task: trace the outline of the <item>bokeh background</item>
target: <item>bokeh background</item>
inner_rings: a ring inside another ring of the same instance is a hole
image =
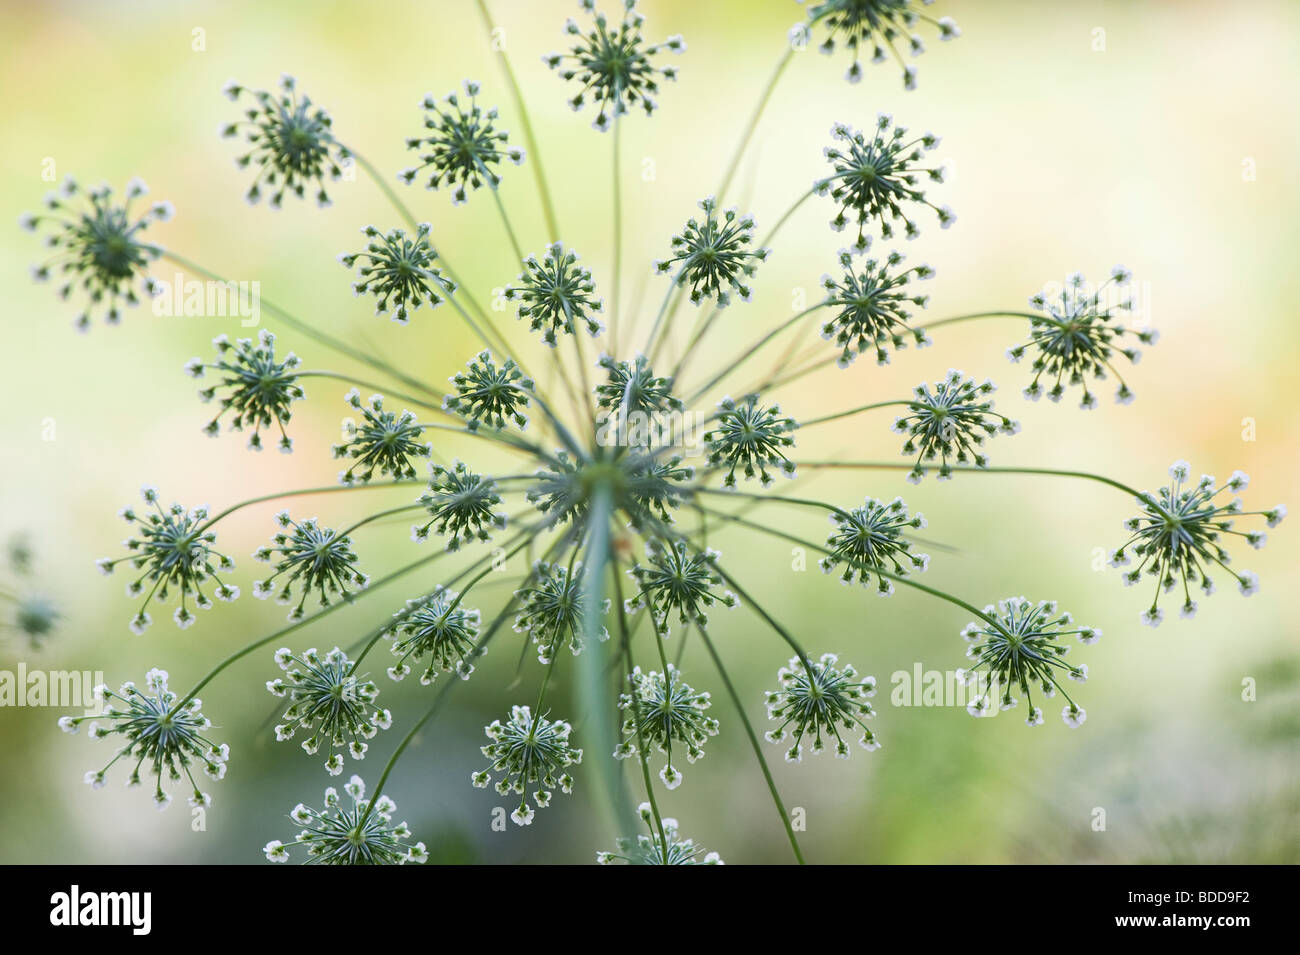
[[[830,123],[869,124],[878,111],[941,134],[950,183],[933,190],[960,218],[948,232],[928,221],[907,252],[938,267],[929,317],[1024,305],[1026,296],[1073,270],[1100,277],[1117,261],[1133,269],[1162,340],[1129,375],[1138,401],[1089,413],[1020,398],[1028,372],[1002,355],[1025,329],[1013,319],[954,326],[930,349],[808,377],[781,396],[796,418],[898,396],[953,367],[994,379],[1023,433],[990,444],[993,463],[1088,469],[1152,489],[1177,457],[1219,476],[1239,467],[1252,475],[1248,506],[1297,503],[1297,199],[1293,171],[1300,129],[1283,115],[1297,88],[1300,9],[1288,3],[984,3],[930,7],[956,18],[964,35],[952,44],[928,38],[917,92],[904,93],[895,65],[869,66],[861,85],[843,82],[848,56],[801,52],[781,81],[730,195],[770,225],[821,171]],[[904,494],[942,544],[926,580],[981,605],[1011,594],[1053,598],[1106,635],[1077,656],[1090,664],[1086,725],[1072,732],[1055,715],[1031,732],[1016,713],[976,722],[959,707],[893,707],[890,674],[961,666],[963,612],[906,590],[887,600],[792,566],[788,544],[731,531],[716,538],[730,566],[813,651],[833,650],[879,680],[880,752],[787,765],[768,751],[786,804],[806,810],[805,854],[816,862],[1294,862],[1300,855],[1300,679],[1293,591],[1300,546],[1287,523],[1237,562],[1261,574],[1262,592],[1247,601],[1225,584],[1194,620],[1139,627],[1145,593],[1126,589],[1096,555],[1118,543],[1133,502],[1105,486],[1052,478],[984,475],[912,488],[898,471],[801,478],[802,492],[841,503]],[[476,77],[512,132],[520,123],[473,3],[6,2],[0,49],[0,220],[12,223],[45,194],[44,161],[88,183],[142,176],[178,213],[150,236],[230,278],[259,281],[266,298],[439,384],[479,347],[446,307],[403,328],[372,316],[334,256],[360,247],[359,226],[399,222],[366,177],[336,185],[332,209],[291,201],[282,212],[245,205],[236,145],[216,133],[236,110],[219,92],[227,77],[268,89],[284,70],[333,115],[338,134],[391,176],[408,162],[402,139],[420,131],[419,97]],[[282,608],[251,599],[252,550],[269,536],[280,501],[243,509],[219,528],[245,596],[180,633],[161,607],[143,637],[130,634],[123,576],[100,578],[92,560],[117,552],[124,527],[115,513],[150,482],[169,500],[223,506],[258,494],[331,483],[344,384],[315,380],[294,415],[295,454],[249,453],[238,435],[202,436],[208,413],[180,366],[219,333],[247,334],[228,318],[159,318],[139,308],[119,327],[73,332],[75,311],[26,274],[41,253],[30,234],[0,229],[4,321],[0,365],[0,538],[26,533],[37,550],[37,577],[8,583],[58,601],[61,628],[38,650],[6,631],[0,641],[2,668],[101,670],[112,686],[161,665],[182,690],[230,651],[283,624]],[[0,858],[7,862],[260,862],[260,846],[295,831],[284,813],[328,784],[318,760],[272,740],[269,647],[230,669],[202,698],[234,755],[200,833],[181,799],[162,815],[117,775],[95,793],[80,778],[107,758],[108,745],[58,733],[55,709],[0,709]],[[623,310],[647,323],[665,288],[648,268],[719,175],[802,7],[786,0],[646,0],[648,37],[685,34],[689,47],[655,117],[625,123]],[[484,724],[534,695],[541,669],[511,638],[501,641],[399,764],[388,790],[437,861],[585,862],[610,841],[590,749],[574,797],[558,797],[529,829],[491,830],[495,793],[470,788]],[[541,64],[577,3],[492,0],[534,123],[563,228],[609,294],[612,143],[566,106],[567,87]],[[698,644],[685,650],[688,680],[712,690],[724,731],[663,804],[689,834],[731,862],[787,862],[789,850],[733,711]],[[829,232],[830,200],[810,200],[791,218],[758,276],[753,303],[735,305],[694,366],[700,374],[788,315],[798,289],[811,294],[844,238]],[[515,276],[518,267],[487,194],[453,209],[447,193],[402,192],[481,301]],[[714,632],[754,720],[787,651],[748,609],[716,615]],[[801,456],[891,460],[899,451],[885,411],[801,434]],[[432,577],[417,574],[295,636],[295,647],[346,645]],[[379,653],[372,668],[398,721],[360,766],[371,781],[429,694],[413,680],[390,685]],[[286,502],[295,514],[345,522],[407,500],[406,491],[362,491]],[[501,194],[527,250],[548,241],[529,168],[507,167]],[[404,520],[366,527],[356,545],[375,576],[414,558]],[[359,372],[361,366],[290,333],[280,336],[310,367]],[[762,519],[792,533],[821,536],[823,518],[775,506]],[[482,592],[485,611],[508,592],[504,580]],[[439,439],[444,458],[477,450]],[[573,713],[567,678],[554,709]]]

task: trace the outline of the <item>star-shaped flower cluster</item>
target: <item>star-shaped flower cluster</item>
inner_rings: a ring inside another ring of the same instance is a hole
[[[902,577],[914,571],[927,570],[929,555],[911,552],[912,542],[903,536],[907,531],[924,528],[927,522],[920,513],[910,515],[902,498],[897,497],[888,503],[868,497],[863,506],[848,511],[836,510],[831,512],[830,519],[835,528],[827,539],[827,547],[832,551],[818,562],[824,573],[833,573],[841,563],[845,565],[839,579],[847,585],[856,579],[863,587],[870,585],[874,573],[877,593],[886,597],[894,592],[893,580],[879,571]]]
[[[583,751],[570,744],[571,725],[561,720],[551,720],[542,714],[534,715],[529,706],[512,706],[510,717],[504,724],[498,719],[484,729],[490,743],[482,748],[482,754],[490,760],[489,768],[471,774],[474,787],[484,788],[490,783],[493,773],[501,774],[494,787],[499,795],[514,793],[521,797],[520,804],[511,814],[512,821],[521,826],[530,825],[536,813],[528,801],[527,787],[537,787],[531,796],[537,808],[547,808],[556,788],[567,794],[571,792],[574,782],[568,768],[581,762]]]
[[[256,344],[250,339],[239,339],[232,343],[223,333],[212,340],[218,354],[212,364],[195,357],[184,368],[191,377],[202,378],[209,368],[222,376],[221,382],[199,391],[199,398],[206,403],[212,401],[221,389],[227,391],[220,399],[220,411],[202,430],[214,438],[219,434],[221,419],[229,413],[228,428],[232,431],[254,430],[247,447],[260,451],[263,446],[261,430],[274,424],[280,431],[279,450],[284,453],[292,452],[293,442],[284,431],[292,416],[291,404],[305,397],[296,371],[301,361],[292,351],[277,361],[274,334],[264,329],[259,334]]]
[[[298,655],[287,648],[276,650],[274,660],[286,674],[266,683],[267,690],[274,696],[288,699],[290,704],[275,727],[277,741],[289,740],[301,731],[310,735],[300,743],[304,751],[314,756],[323,746],[329,754],[324,766],[330,775],[339,775],[344,768],[343,752],[358,760],[364,759],[370,740],[382,729],[390,728],[392,713],[375,705],[379,691],[374,682],[355,676],[355,666],[343,651],[336,647],[321,657],[313,647]]]
[[[1157,587],[1150,607],[1142,613],[1142,622],[1154,627],[1163,621],[1163,611],[1158,606],[1161,593],[1166,593],[1181,585],[1183,600],[1179,616],[1189,619],[1196,614],[1197,604],[1192,598],[1192,588],[1198,586],[1207,596],[1216,590],[1211,574],[1217,567],[1233,578],[1242,594],[1248,596],[1259,590],[1258,575],[1248,570],[1236,571],[1228,566],[1232,559],[1224,545],[1231,537],[1239,537],[1257,550],[1263,547],[1268,536],[1260,531],[1239,531],[1234,526],[1238,516],[1264,516],[1268,528],[1276,527],[1287,514],[1283,505],[1264,511],[1245,511],[1239,497],[1216,503],[1215,498],[1224,493],[1237,494],[1249,485],[1249,476],[1237,470],[1221,485],[1212,475],[1203,475],[1192,484],[1190,464],[1180,459],[1169,468],[1171,484],[1138,497],[1139,515],[1123,523],[1130,536],[1110,557],[1111,566],[1128,567],[1138,557],[1138,563],[1122,574],[1125,585],[1137,584],[1144,573],[1156,579]]]
[[[355,774],[343,788],[351,800],[351,806],[344,804],[334,786],[325,789],[323,809],[298,804],[288,816],[301,828],[293,844],[306,847],[309,864],[340,865],[396,865],[427,862],[428,854],[423,841],[409,847],[404,843],[412,836],[408,823],[391,824],[397,805],[387,796],[378,797],[372,808],[365,796],[365,783]],[[263,851],[269,861],[283,863],[289,860],[291,846],[276,840],[267,843]]]
[[[427,170],[426,189],[436,190],[445,185],[451,188],[453,205],[465,204],[470,189],[476,190],[486,184],[494,191],[502,180],[497,170],[503,158],[519,166],[525,158],[524,150],[508,144],[508,133],[495,126],[498,116],[496,108],[484,109],[475,101],[481,90],[477,81],[465,80],[464,85],[467,106],[455,91],[447,95],[441,104],[432,94],[426,94],[420,104],[426,115],[424,119],[425,135],[406,139],[407,149],[420,150],[419,165],[406,168],[398,177],[408,185]]]
[[[928,200],[920,184],[924,180],[942,184],[944,176],[943,167],[925,164],[925,154],[938,146],[940,139],[930,132],[908,140],[906,128],[893,123],[892,117],[880,113],[873,130],[868,134],[837,122],[830,131],[835,144],[825,149],[825,156],[832,167],[832,175],[814,182],[814,190],[818,195],[829,196],[840,208],[830,225],[838,232],[850,223],[850,212],[856,216],[858,235],[850,249],[856,254],[864,253],[872,242],[867,230],[870,223],[876,223],[881,238],[888,240],[894,236],[897,222],[901,222],[904,236],[911,240],[919,235],[919,228],[905,209],[909,205],[929,207],[945,230],[956,220],[950,208],[936,206]]]
[[[126,785],[133,788],[141,785],[141,768],[147,764],[155,782],[153,800],[159,810],[167,809],[172,797],[163,788],[163,775],[171,782],[186,781],[193,790],[188,802],[191,807],[210,806],[210,797],[199,789],[194,773],[197,769],[212,780],[221,780],[225,774],[230,747],[212,741],[205,734],[212,724],[201,712],[202,702],[196,698],[181,699],[168,688],[168,672],[155,668],[147,672],[143,690],[131,682],[124,683],[116,693],[104,686],[96,687],[96,697],[104,703],[103,712],[97,715],[59,718],[59,727],[68,733],[76,733],[82,723],[90,720],[89,735],[94,740],[120,735],[126,741],[103,769],[86,773],[85,781],[95,789],[104,787],[108,769],[119,762],[134,763]]]
[[[987,456],[978,451],[987,438],[998,433],[1015,434],[1019,432],[1019,423],[993,410],[994,402],[986,397],[997,389],[989,379],[980,384],[957,370],[950,370],[947,377],[931,386],[923,382],[914,389],[908,413],[897,417],[891,430],[908,436],[901,450],[904,455],[917,455],[917,461],[907,479],[917,484],[927,471],[921,462],[941,461],[937,476],[944,480],[952,475],[950,457],[960,464],[970,462],[977,467],[987,467]]]
[[[681,54],[687,46],[680,35],[671,36],[661,43],[647,45],[641,33],[645,18],[635,10],[636,0],[623,0],[623,18],[616,28],[611,26],[606,15],[596,10],[595,0],[580,0],[580,8],[593,17],[592,29],[585,34],[572,18],[565,24],[565,34],[578,39],[568,54],[552,53],[543,57],[543,62],[567,81],[578,80],[583,88],[568,101],[576,112],[590,99],[597,104],[597,115],[591,126],[601,132],[609,130],[616,118],[628,113],[630,107],[640,106],[648,116],[656,110],[659,79],[676,80],[676,67],[655,65],[654,58],[663,51]]]
[[[376,298],[376,315],[390,314],[393,321],[406,325],[414,311],[425,305],[436,307],[455,291],[456,286],[435,264],[438,255],[429,241],[430,227],[429,223],[419,223],[413,236],[407,234],[404,229],[394,228],[385,234],[371,224],[360,230],[370,240],[364,250],[354,253],[343,253],[337,258],[347,268],[356,268],[358,281],[353,284],[353,293],[358,296],[370,294]]]
[[[189,627],[197,619],[187,603],[190,599],[202,610],[214,605],[203,589],[209,580],[215,581],[214,596],[220,601],[234,601],[239,595],[239,587],[221,580],[219,573],[234,570],[232,558],[214,549],[216,534],[210,529],[207,507],[188,509],[177,503],[164,510],[160,505],[157,488],[146,485],[140,493],[149,509],[143,515],[130,506],[119,512],[126,522],[134,526],[136,535],[126,539],[125,546],[132,554],[116,559],[104,558],[96,563],[103,574],[111,574],[117,564],[127,562],[142,573],[127,585],[127,594],[136,598],[144,593],[144,603],[129,624],[133,632],[142,633],[152,622],[146,608],[151,599],[165,603],[174,587],[180,594],[180,601],[173,618],[181,630]]]
[[[91,326],[91,310],[103,307],[106,321],[112,325],[121,321],[121,305],[136,306],[140,301],[135,288],[136,284],[149,296],[159,293],[159,285],[147,274],[149,266],[163,254],[162,247],[142,240],[143,234],[151,223],[168,221],[174,213],[170,202],[154,202],[142,211],[132,208],[135,201],[149,192],[143,180],[133,179],[126,185],[124,202],[115,202],[112,189],[106,184],[84,191],[84,201],[78,209],[76,199],[83,195],[75,180],[68,176],[59,189],[46,195],[42,214],[24,213],[19,224],[28,231],[49,230],[44,241],[51,257],[31,268],[33,278],[40,283],[55,278],[60,297],[66,300],[79,288],[86,296],[90,305],[76,318],[76,327],[83,332]]]
[[[358,560],[349,535],[320,525],[316,517],[296,522],[285,509],[275,516],[281,531],[272,536],[272,545],[259,548],[253,555],[255,560],[274,564],[274,571],[263,580],[254,582],[253,594],[260,599],[274,596],[277,602],[286,605],[292,603],[295,589],[302,593],[289,615],[290,622],[303,619],[306,600],[314,593],[318,595],[320,607],[328,606],[333,599],[350,597],[353,587],[365,588],[370,578],[358,569]]]
[[[1072,635],[1085,645],[1096,642],[1101,636],[1100,629],[1075,625],[1070,613],[1059,613],[1055,601],[1040,601],[1036,604],[1021,596],[1008,598],[984,608],[982,619],[970,623],[960,633],[968,645],[966,655],[977,663],[969,669],[957,673],[968,686],[986,683],[966,707],[973,716],[981,716],[988,712],[994,694],[999,693],[999,706],[1003,710],[1014,708],[1019,700],[1011,694],[1018,688],[1026,697],[1029,708],[1025,724],[1032,726],[1042,725],[1043,711],[1032,702],[1035,687],[1050,699],[1059,689],[1068,701],[1061,717],[1073,729],[1086,720],[1086,712],[1069,698],[1058,678],[1064,677],[1077,682],[1087,681],[1087,665],[1074,666],[1063,661],[1070,648],[1062,639]]]
[[[880,747],[877,736],[864,722],[875,714],[870,699],[876,693],[876,680],[869,676],[860,678],[852,665],[839,666],[836,654],[826,653],[817,661],[807,661],[799,656],[792,657],[787,665],[778,672],[779,690],[767,692],[765,699],[768,717],[780,724],[765,734],[768,741],[779,744],[792,737],[792,743],[785,755],[787,762],[799,762],[802,758],[804,737],[812,736],[811,753],[821,753],[832,738],[837,758],[848,758],[851,749],[841,730],[862,734],[858,742],[865,749],[872,752]]]
[[[235,138],[242,133],[250,149],[235,160],[240,169],[256,168],[257,173],[245,196],[249,203],[256,204],[262,197],[264,188],[271,192],[270,205],[279,209],[286,191],[302,199],[310,186],[318,205],[324,207],[331,203],[325,187],[325,177],[338,181],[343,175],[343,166],[353,161],[351,152],[334,138],[330,114],[299,93],[295,78],[284,73],[277,93],[250,89],[232,80],[222,90],[234,102],[247,95],[253,99],[252,105],[244,111],[244,119],[226,124],[221,131],[225,138]]]

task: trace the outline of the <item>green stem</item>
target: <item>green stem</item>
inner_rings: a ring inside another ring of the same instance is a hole
[[[744,153],[750,142],[766,107],[781,77],[794,55],[794,49],[788,45],[762,91],[759,99],[743,131],[742,136],[730,161],[717,191],[717,196],[720,203],[724,199],[726,192],[735,176]]]
[[[504,48],[498,51],[499,61],[515,106],[519,113],[525,141],[531,156],[530,164],[533,170],[542,204],[543,212],[552,241],[558,241],[560,234],[556,219],[554,207],[542,164],[540,152],[529,115],[519,85]],[[490,36],[496,26],[484,0],[476,0],[476,5]]]
[[[1122,491],[1145,503],[1154,503],[1146,493],[1137,491],[1125,484],[1104,476],[1082,471],[1019,467],[979,467],[958,465],[951,468],[952,472],[975,473],[1013,473],[1058,476],[1080,478],[1104,484]],[[814,469],[895,469],[912,470],[914,464],[889,462],[860,462],[820,461],[818,462],[800,462],[799,467]]]
[[[396,480],[394,481],[368,484],[334,485],[277,492],[251,498],[230,506],[208,519],[195,533],[199,533],[213,526],[223,518],[245,507],[268,501],[297,496],[338,492],[352,490],[386,488],[426,484],[425,480]]]
[[[172,710],[177,711],[184,708],[203,688],[228,667],[250,653],[301,628],[306,626],[344,606],[354,602],[354,598],[350,597],[338,601],[318,611],[249,644],[226,657],[205,675]],[[447,552],[435,552],[403,567],[370,584],[368,590],[373,591],[443,556]]]
[[[905,405],[913,408],[922,407],[912,400],[892,400],[872,403],[799,423],[801,428],[836,420],[863,412],[891,406]]]
[[[333,337],[302,320],[265,298],[259,296],[260,305],[291,328],[319,343],[347,357],[359,360],[371,367],[390,375],[409,387],[428,392],[427,386],[422,382],[400,371],[378,357],[359,350],[355,345]],[[164,251],[162,257],[185,270],[218,283],[231,284],[229,280],[174,252]]]
[[[744,726],[752,748],[761,769],[775,807],[781,819],[797,862],[801,865],[805,863],[787,811],[780,796],[769,768],[756,733],[747,715],[742,701],[723,664],[711,639],[703,626],[696,627],[737,711]]]

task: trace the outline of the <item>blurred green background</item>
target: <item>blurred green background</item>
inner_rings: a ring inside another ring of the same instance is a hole
[[[1300,11],[1293,3],[946,3],[930,10],[956,17],[964,36],[952,44],[928,38],[917,91],[905,94],[894,65],[868,66],[861,85],[843,83],[848,56],[799,53],[777,90],[729,197],[754,210],[761,234],[821,172],[830,123],[869,124],[878,111],[941,134],[951,181],[932,190],[959,215],[948,232],[929,221],[905,252],[938,268],[929,317],[1022,305],[1042,285],[1077,270],[1099,278],[1117,261],[1132,269],[1163,337],[1128,377],[1138,401],[1091,412],[1020,399],[1028,372],[1002,356],[1024,329],[1012,319],[954,326],[931,349],[815,375],[782,394],[785,410],[800,418],[896,396],[955,367],[1002,384],[999,407],[1024,421],[1023,434],[991,442],[992,463],[1088,469],[1153,489],[1177,457],[1208,473],[1249,472],[1248,507],[1297,502],[1296,346],[1299,127],[1283,113],[1296,94]],[[788,545],[734,532],[716,538],[730,567],[813,652],[832,650],[879,680],[880,752],[783,764],[777,746],[767,752],[787,805],[806,810],[805,854],[815,862],[1295,862],[1300,856],[1299,674],[1293,597],[1300,544],[1284,523],[1264,551],[1233,554],[1262,578],[1262,593],[1246,601],[1225,584],[1194,620],[1139,627],[1146,591],[1127,590],[1095,555],[1120,543],[1132,501],[1103,486],[1052,478],[973,476],[911,488],[899,471],[802,478],[803,492],[841,503],[900,494],[957,553],[937,552],[926,580],[981,605],[1012,594],[1055,599],[1106,637],[1075,655],[1090,665],[1086,725],[1071,732],[1056,715],[1031,732],[1016,713],[976,722],[960,708],[890,706],[890,674],[962,666],[964,614],[905,589],[888,601],[792,566]],[[333,209],[292,201],[280,213],[241,202],[248,183],[217,128],[237,111],[219,92],[226,78],[269,89],[283,70],[334,116],[336,132],[391,176],[409,162],[402,139],[420,132],[419,98],[477,77],[518,142],[519,122],[473,3],[5,3],[0,48],[0,220],[12,223],[44,195],[43,162],[88,183],[141,176],[178,214],[149,237],[225,276],[260,281],[264,296],[440,384],[479,347],[446,307],[398,328],[352,297],[337,253],[361,248],[360,226],[399,224],[391,207],[366,177],[335,185]],[[92,560],[119,552],[121,508],[152,482],[166,500],[220,507],[261,493],[332,483],[344,384],[315,380],[294,413],[295,454],[249,453],[239,435],[202,436],[207,415],[181,365],[219,333],[248,334],[227,318],[156,318],[145,307],[79,337],[70,324],[78,309],[27,278],[41,252],[30,234],[0,229],[5,319],[0,361],[0,538],[26,532],[38,549],[35,588],[60,602],[62,627],[38,652],[5,633],[0,668],[102,670],[111,686],[161,665],[182,691],[230,651],[283,624],[283,609],[251,598],[252,550],[269,536],[279,501],[245,509],[220,527],[245,596],[180,633],[161,607],[145,636],[130,634],[123,576],[101,579]],[[108,745],[58,733],[55,709],[0,709],[0,858],[7,862],[258,862],[265,841],[292,836],[291,806],[316,802],[328,781],[317,760],[272,739],[269,647],[236,665],[202,697],[233,757],[199,834],[182,799],[161,816],[117,774],[95,793],[80,778],[107,759]],[[647,37],[684,33],[689,46],[654,118],[630,117],[624,134],[624,309],[653,315],[666,283],[648,270],[701,197],[711,192],[802,7],[786,0],[648,0]],[[495,793],[470,788],[485,723],[534,695],[541,668],[509,634],[402,760],[388,790],[437,861],[587,862],[609,842],[590,748],[575,796],[558,798],[528,829],[491,830]],[[564,104],[571,91],[542,65],[577,2],[492,2],[528,104],[564,231],[609,295],[610,142]],[[662,804],[687,834],[732,862],[787,862],[789,851],[736,716],[697,644],[683,664],[691,683],[712,690],[723,733]],[[783,229],[750,303],[734,305],[695,372],[730,360],[744,343],[789,315],[797,289],[812,294],[844,238],[829,232],[830,200],[810,200]],[[481,301],[515,277],[518,267],[487,194],[453,209],[447,193],[402,192]],[[756,722],[787,651],[749,609],[714,615],[720,648]],[[799,456],[892,460],[899,451],[887,411],[801,434]],[[294,647],[347,645],[432,577],[416,574],[297,635]],[[430,691],[387,682],[383,652],[371,668],[398,720],[357,768],[372,782]],[[548,241],[529,167],[506,167],[501,194],[528,251]],[[295,515],[347,521],[408,499],[406,491],[362,491],[286,502]],[[400,520],[365,528],[356,545],[376,577],[418,556]],[[775,506],[762,519],[804,537],[824,534],[823,518]],[[263,318],[313,368],[360,368],[280,328]],[[488,463],[478,447],[438,440],[438,453]],[[1243,679],[1257,681],[1257,700],[1242,701]],[[508,590],[484,591],[484,611]],[[497,323],[523,338],[508,312]]]

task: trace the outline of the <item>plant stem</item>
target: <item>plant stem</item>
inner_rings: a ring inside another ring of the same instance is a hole
[[[531,156],[531,163],[551,241],[558,241],[560,236],[551,195],[542,165],[540,151],[522,93],[504,47],[498,53],[500,65],[513,101],[519,113],[524,138]],[[496,29],[485,0],[476,0],[476,5],[489,34]]]
[[[751,140],[766,107],[782,75],[795,54],[793,48],[787,44],[786,49],[761,92],[760,97],[743,131],[742,136],[730,161],[716,193],[721,204],[737,171],[744,153]]]
[[[781,819],[797,862],[801,865],[805,863],[787,811],[780,796],[763,753],[756,733],[745,711],[744,706],[704,626],[696,627],[737,711],[744,726],[752,748],[764,777],[775,807]]]

